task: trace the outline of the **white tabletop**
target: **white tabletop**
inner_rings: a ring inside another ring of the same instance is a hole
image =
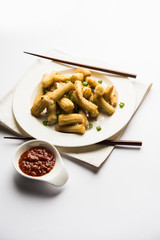
[[[9,240],[26,240],[30,239],[61,240],[67,239],[72,240],[95,240],[99,239],[124,240],[160,239],[160,162],[159,158],[160,152],[159,142],[160,124],[159,104],[160,100],[159,66],[160,50],[159,45],[160,41],[159,28],[160,17],[159,12],[159,1],[117,1],[72,1],[27,1],[25,2],[16,0],[11,2],[5,1],[0,11],[0,53],[1,79],[0,98],[13,86],[34,62],[36,58],[22,54],[22,50],[37,52],[41,52],[49,48],[55,48],[77,56],[100,59],[109,63],[127,72],[138,73],[137,81],[146,82],[153,82],[153,86],[147,97],[127,128],[121,139],[143,140],[142,150],[132,149],[116,148],[97,173],[92,169],[73,160],[63,158],[69,173],[69,180],[63,188],[55,188],[49,185],[30,181],[18,175],[12,167],[12,157],[20,142],[5,140],[2,138],[12,134],[0,126],[0,144],[1,162],[0,187],[1,191],[0,204],[1,221],[0,226],[0,239]]]

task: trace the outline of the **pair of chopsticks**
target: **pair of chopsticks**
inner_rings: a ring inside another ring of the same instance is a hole
[[[62,63],[68,64],[70,65],[83,67],[95,70],[104,72],[109,73],[116,75],[123,76],[123,77],[127,77],[136,78],[137,75],[136,74],[128,73],[116,70],[104,68],[88,65],[80,63],[70,61],[62,59],[50,57],[42,55],[29,52],[24,51],[25,54],[33,55],[34,56],[39,57],[50,60]]]
[[[96,144],[100,145],[115,146],[117,145],[118,147],[118,145],[123,146],[134,146],[138,147],[142,146],[142,142],[141,141],[137,141],[121,140],[115,140],[117,141],[109,140],[105,140],[97,143]],[[11,137],[7,136],[3,138],[5,139],[9,139],[24,140],[32,140],[35,138],[29,137]]]

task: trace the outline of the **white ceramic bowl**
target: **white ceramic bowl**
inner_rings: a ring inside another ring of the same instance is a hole
[[[63,161],[59,153],[55,147],[51,144],[45,141],[39,140],[30,140],[32,141],[28,141],[23,144],[19,146],[14,155],[13,160],[13,164],[18,173],[25,177],[29,178],[30,179],[48,182],[49,183],[55,186],[59,186],[57,187],[64,185],[68,179],[68,174],[63,162]],[[53,169],[48,173],[42,176],[35,177],[27,175],[28,174],[23,173],[19,167],[19,159],[22,153],[28,150],[33,147],[44,147],[51,151],[55,156],[56,157],[56,161]]]

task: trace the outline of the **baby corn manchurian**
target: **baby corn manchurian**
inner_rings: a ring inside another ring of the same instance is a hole
[[[54,83],[50,86],[50,90],[51,92],[55,90],[56,88],[57,90],[57,83],[56,82]]]
[[[91,92],[91,96],[89,98],[89,102],[90,100],[93,104],[94,100],[94,94],[95,93]]]
[[[112,115],[115,111],[115,110],[109,103],[105,101],[103,97],[96,95],[94,96],[94,100],[96,103],[102,110],[110,115]]]
[[[82,82],[84,80],[84,76],[83,73],[76,73],[72,75],[71,76],[70,78],[69,76],[69,80],[72,82],[76,82],[74,81],[78,80]]]
[[[56,75],[60,75],[61,74],[55,71],[52,71],[49,75],[48,73],[43,75],[42,82],[43,87],[46,88],[47,88],[52,85],[52,84],[54,80],[54,76]]]
[[[74,106],[73,102],[69,99],[65,97],[61,98],[61,99],[57,101],[58,105],[64,110],[64,112],[68,113],[73,111],[74,107]]]
[[[36,105],[39,101],[41,97],[44,93],[44,90],[42,82],[40,82],[38,89],[38,91],[34,100],[33,105]]]
[[[71,133],[84,134],[88,125],[88,116],[93,118],[97,118],[99,114],[98,108],[109,115],[111,115],[115,112],[115,108],[117,105],[117,92],[114,86],[109,86],[105,89],[103,84],[101,84],[102,80],[97,81],[97,79],[91,76],[91,72],[87,69],[83,68],[78,68],[74,74],[68,75],[62,75],[58,72],[54,71],[49,74],[44,74],[40,83],[37,94],[34,100],[33,105],[31,109],[31,114],[36,117],[40,117],[41,113],[46,109],[48,114],[46,115],[49,125],[55,124],[58,120],[58,125],[54,126],[56,130],[62,132]],[[61,110],[57,112],[57,108]],[[60,114],[62,110],[63,114]]]
[[[99,84],[95,87],[95,92],[97,95],[102,96],[104,94],[105,90],[103,86]]]
[[[87,87],[85,87],[82,89],[83,93],[83,97],[87,99],[89,99],[92,93],[92,92],[91,88]]]
[[[82,86],[82,82],[80,81],[75,81],[75,87],[76,93],[79,99],[82,99],[83,95]]]
[[[84,68],[78,68],[77,70],[76,68],[76,73],[81,73],[85,76],[83,77],[91,76],[91,73],[88,69]]]
[[[34,100],[33,105],[31,109],[31,114],[36,117],[39,117],[42,111],[46,108],[47,104],[45,100],[44,99],[44,95],[43,97],[44,91],[43,81],[45,77],[45,74],[44,74],[42,79],[39,85],[37,94]]]
[[[84,120],[84,126],[87,127],[88,125],[88,120],[86,114],[84,110],[80,109],[79,112],[79,114],[81,114]]]
[[[63,97],[63,96],[66,92],[70,92],[69,91],[74,89],[74,84],[72,82],[68,82],[68,83],[60,85],[56,90],[50,93],[50,98],[54,101],[56,101]]]
[[[82,108],[88,111],[89,112],[91,117],[97,117],[99,115],[98,108],[97,106],[83,97],[82,85],[80,81],[76,81],[75,84],[75,90],[76,94],[75,94],[76,96],[77,94],[78,100],[75,95],[76,105],[77,104]]]
[[[43,112],[43,111],[47,106],[47,101],[46,103],[44,96],[46,95],[44,95],[40,97],[39,100],[38,99],[35,105],[34,103],[31,109],[31,114],[36,117],[40,117],[41,112]]]
[[[88,82],[89,86],[94,88],[98,85],[99,85],[97,81],[92,77],[87,77],[86,76],[85,81]]]
[[[118,100],[117,92],[115,88],[115,86],[110,96],[109,100],[112,106],[115,107],[117,106]]]
[[[56,103],[52,100],[46,95],[45,98],[46,103],[47,101],[47,118],[49,125],[52,125],[56,123],[57,122],[56,107]]]
[[[71,133],[84,134],[86,130],[83,124],[75,124],[77,125],[62,126],[56,125],[55,127],[56,131],[64,132],[69,133]]]
[[[69,76],[61,75],[54,75],[53,80],[53,82],[64,82],[69,80]]]
[[[95,118],[98,117],[99,113],[98,111],[98,107],[96,105],[84,98],[83,98],[80,100],[77,95],[75,91],[74,90],[71,94],[71,95],[74,99],[74,102],[78,105],[83,109],[88,111],[89,112],[91,117]]]
[[[54,103],[47,106],[47,119],[49,123],[49,125],[53,125],[53,124],[57,123],[56,107],[56,104]]]
[[[108,86],[105,90],[104,95],[103,93],[103,97],[107,102],[110,98],[111,93],[112,94],[114,87],[112,86]]]
[[[79,123],[84,123],[84,119],[82,115],[80,114],[72,113],[74,114],[63,114],[59,115],[58,122],[59,126],[71,125]]]

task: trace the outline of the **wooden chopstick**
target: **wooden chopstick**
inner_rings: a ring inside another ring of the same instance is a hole
[[[10,139],[23,140],[32,140],[36,138],[31,137],[15,137],[5,136],[4,139]]]
[[[120,71],[109,69],[93,66],[80,63],[70,61],[66,60],[64,60],[56,58],[46,56],[38,54],[28,52],[24,51],[25,54],[27,54],[43,58],[58,62],[59,62],[71,65],[83,67],[91,69],[100,71],[113,74],[122,76],[127,77],[136,78],[137,75],[136,74],[128,73]]]
[[[136,141],[122,140],[113,141],[111,140],[106,140],[96,143],[98,144],[109,145],[113,146],[116,145],[131,146],[142,146],[142,142],[140,141]]]
[[[95,144],[99,144],[111,146],[119,145],[128,146],[142,146],[142,142],[140,141],[136,141],[122,140],[118,140],[114,141],[110,140],[106,140],[102,141]],[[6,136],[6,137],[3,138],[5,139],[9,139],[24,140],[32,140],[35,138],[29,137],[10,137]]]

